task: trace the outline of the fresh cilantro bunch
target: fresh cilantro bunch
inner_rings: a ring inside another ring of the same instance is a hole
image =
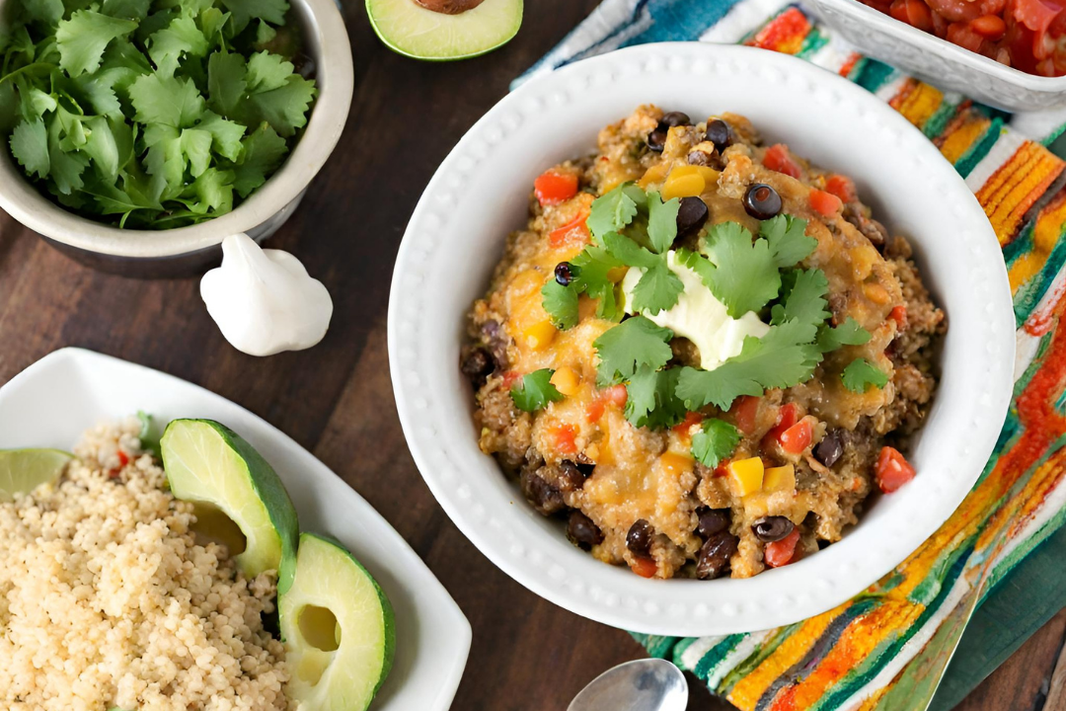
[[[0,38],[0,131],[27,177],[61,204],[89,218],[131,228],[164,229],[194,224],[223,214],[262,185],[284,160],[306,121],[316,91],[315,82],[300,75],[290,59],[296,55],[297,29],[284,27],[289,6],[285,0],[15,0],[6,8],[14,13],[10,27]]]

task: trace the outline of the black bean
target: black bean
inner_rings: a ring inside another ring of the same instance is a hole
[[[712,142],[719,151],[723,150],[733,143],[733,132],[731,126],[725,121],[721,119],[712,119],[707,123],[706,134],[706,140]]]
[[[768,220],[780,213],[783,205],[781,197],[774,188],[766,184],[756,183],[749,187],[744,196],[743,202],[746,212],[751,216],[760,220]]]
[[[575,545],[587,551],[593,546],[601,543],[604,539],[602,532],[588,516],[577,510],[573,510],[570,514],[567,527],[567,536]]]
[[[475,389],[480,389],[489,375],[496,369],[496,362],[492,354],[483,347],[473,347],[466,352],[461,363],[461,371],[471,382]]]
[[[648,148],[654,152],[662,152],[664,148],[668,131],[662,127],[658,127],[648,134],[646,141]]]
[[[709,211],[705,202],[700,197],[683,197],[680,202],[676,220],[678,237],[682,237],[700,229],[708,218]]]
[[[844,445],[842,436],[839,430],[833,430],[826,435],[813,450],[813,455],[815,459],[827,467],[832,467],[842,456],[844,449]]]
[[[561,262],[555,267],[554,274],[556,282],[565,287],[569,285],[573,278],[573,267],[567,262]]]
[[[794,524],[787,517],[781,516],[768,516],[756,520],[752,526],[752,530],[758,539],[766,543],[778,541],[788,536],[794,530]]]
[[[712,579],[722,576],[728,571],[731,557],[737,552],[739,539],[727,531],[721,531],[708,539],[699,550],[696,572],[699,579]]]
[[[729,529],[731,518],[729,509],[702,509],[697,512],[699,516],[697,529],[701,537],[706,539],[720,532]]]
[[[627,548],[636,555],[644,557],[651,557],[651,548],[654,531],[648,521],[643,519],[639,519],[632,525],[627,534],[626,541]]]
[[[678,111],[672,111],[665,114],[660,121],[659,127],[662,128],[664,126],[668,127],[685,126],[691,125],[690,117],[685,113]]]
[[[585,474],[585,468],[569,460],[562,460],[559,465],[560,481],[564,490],[570,491],[580,489],[584,486],[585,481],[591,472]]]
[[[536,510],[546,516],[550,516],[566,508],[561,491],[547,481],[532,469],[524,469],[520,476],[520,483],[524,496]]]

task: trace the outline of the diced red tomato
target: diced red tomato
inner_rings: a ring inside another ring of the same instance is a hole
[[[573,173],[563,173],[552,170],[548,170],[536,178],[534,184],[535,194],[541,205],[554,205],[569,199],[578,193],[578,176]]]
[[[754,433],[760,398],[752,396],[742,396],[732,403],[729,413],[732,417],[737,428],[745,434],[749,434]]]
[[[763,165],[768,169],[788,175],[794,178],[799,178],[801,174],[801,169],[791,156],[786,145],[778,143],[769,147],[763,157]]]
[[[605,401],[622,409],[626,404],[628,397],[628,392],[626,386],[622,384],[618,384],[605,389],[602,394]]]
[[[680,435],[687,435],[692,427],[701,423],[704,417],[699,413],[690,411],[686,415],[685,419],[679,424],[674,426],[672,429]]]
[[[124,467],[129,463],[130,459],[126,452],[120,449],[117,453],[120,463],[120,467]]]
[[[549,246],[554,249],[570,244],[588,244],[590,235],[586,222],[589,215],[588,210],[581,210],[574,219],[549,233]]]
[[[601,398],[595,397],[586,408],[586,416],[589,422],[597,422],[604,414],[606,407],[605,401]]]
[[[516,371],[512,370],[508,370],[502,374],[503,384],[505,388],[510,389],[522,378],[522,375]]]
[[[566,424],[555,426],[550,432],[550,434],[554,440],[556,449],[563,454],[576,454],[577,450],[576,443],[576,430],[572,425]]]
[[[855,186],[852,180],[846,176],[838,174],[834,174],[827,178],[825,187],[826,191],[839,198],[842,202],[846,203],[855,201],[857,197]]]
[[[658,570],[656,562],[653,559],[635,555],[630,567],[633,571],[642,577],[647,578],[651,578],[655,576]]]
[[[897,331],[903,331],[907,329],[908,325],[907,311],[906,306],[901,304],[896,306],[890,311],[889,316],[890,319],[896,322],[897,326]]]
[[[881,491],[885,493],[892,493],[914,478],[916,473],[913,467],[899,451],[886,445],[881,451],[876,466],[875,478]]]
[[[837,215],[842,211],[843,205],[840,198],[826,191],[815,189],[811,189],[809,196],[809,201],[813,210],[826,217],[831,217]]]
[[[766,436],[767,439],[778,440],[781,434],[795,424],[799,416],[799,408],[795,404],[790,402],[783,405],[779,409],[776,423],[774,427],[770,429]]]
[[[799,455],[803,453],[811,443],[813,434],[811,423],[809,419],[803,419],[780,434],[779,440],[783,450],[791,454]]]
[[[586,417],[591,422],[596,422],[603,416],[607,405],[611,404],[621,408],[625,407],[628,397],[628,392],[625,385],[619,384],[607,388],[596,394],[586,409]]]
[[[731,461],[732,460],[728,458],[721,461],[715,469],[713,473],[714,477],[726,477],[729,473],[728,466]]]
[[[764,561],[770,567],[774,568],[783,566],[793,562],[800,537],[799,530],[794,528],[790,534],[781,540],[766,544],[764,551]]]

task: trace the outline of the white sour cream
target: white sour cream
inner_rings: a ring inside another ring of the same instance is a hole
[[[660,327],[671,329],[675,335],[687,338],[697,347],[700,357],[700,367],[705,370],[713,370],[729,358],[738,355],[741,351],[745,337],[750,336],[761,338],[769,331],[769,327],[753,312],[748,312],[738,319],[729,316],[725,305],[717,299],[696,273],[678,261],[675,250],[667,252],[667,265],[682,281],[684,288],[677,302],[672,308],[653,315],[647,312],[642,314]],[[631,267],[622,281],[626,312],[632,314],[632,292],[645,270]]]
[[[289,350],[302,350],[313,346],[322,340],[328,329],[333,310],[332,299],[323,283],[309,276],[301,261],[287,252],[271,249],[264,250],[244,233],[227,237],[222,243],[223,261],[221,266],[206,273],[201,282],[201,295],[210,314],[227,340],[237,349],[250,355],[265,356]]]

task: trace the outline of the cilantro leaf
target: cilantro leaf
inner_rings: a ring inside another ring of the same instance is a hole
[[[229,117],[234,113],[243,96],[245,89],[246,64],[244,58],[237,54],[221,50],[212,53],[208,59],[208,89],[209,103],[212,109],[220,115]]]
[[[718,418],[707,418],[702,424],[702,428],[692,436],[692,454],[696,459],[707,467],[713,469],[730,456],[734,451],[741,438],[739,430],[731,424]]]
[[[276,25],[283,25],[285,21],[285,16],[289,9],[288,3],[284,0],[222,0],[222,4],[232,13],[236,24],[239,30],[244,28],[251,18],[261,19]]]
[[[211,134],[207,131],[199,129],[184,129],[181,134],[181,148],[188,161],[190,172],[193,177],[197,178],[204,174],[208,168],[211,160],[211,147],[213,139]]]
[[[510,392],[513,402],[518,409],[529,412],[544,408],[548,403],[562,400],[564,396],[549,382],[555,371],[551,369],[544,368],[524,376],[520,384],[513,386]]]
[[[817,248],[817,240],[804,234],[808,221],[788,215],[780,214],[768,220],[761,222],[759,232],[760,236],[766,239],[769,244],[776,265],[780,268],[787,268],[793,266],[807,257]]]
[[[308,118],[308,110],[317,92],[315,83],[293,73],[280,88],[250,95],[248,102],[251,118],[250,124],[265,121],[271,125],[279,135],[287,137],[295,134],[296,130],[306,125]]]
[[[868,360],[860,358],[852,361],[843,371],[841,375],[844,386],[850,391],[856,393],[864,393],[870,385],[881,389],[888,383],[888,375]]]
[[[108,16],[92,10],[79,10],[71,14],[70,19],[59,21],[56,33],[56,44],[60,54],[60,66],[75,77],[81,74],[98,69],[105,49],[112,40],[130,33],[137,29],[138,23],[134,21]]]
[[[554,279],[550,279],[541,290],[543,307],[550,317],[552,323],[557,329],[566,330],[574,327],[578,320],[578,298],[579,294],[574,284],[564,286]]]
[[[668,329],[659,327],[645,317],[635,316],[604,332],[593,344],[597,351],[599,358],[597,384],[602,387],[631,379],[641,366],[647,366],[654,370],[662,369],[673,355],[669,343],[674,333]]]
[[[736,398],[742,395],[760,396],[766,389],[791,387],[810,378],[821,359],[821,352],[811,343],[816,333],[816,326],[795,321],[789,321],[772,327],[762,339],[749,336],[744,339],[741,353],[729,359],[711,372],[688,367],[684,368],[679,380],[677,393],[689,410],[697,410],[711,403],[723,410],[728,409]]]
[[[791,320],[820,325],[831,315],[826,309],[827,303],[825,296],[828,292],[828,281],[824,273],[819,269],[810,269],[806,270],[791,270],[783,274],[782,303],[775,305],[772,310],[772,324],[778,324]]]
[[[130,98],[136,113],[135,119],[140,123],[149,124],[155,123],[180,128],[191,126],[204,112],[204,100],[193,82],[188,79],[161,76],[156,73],[139,77],[131,86],[129,90]]]
[[[638,213],[638,204],[645,199],[643,191],[631,183],[627,183],[618,186],[593,201],[586,223],[593,237],[598,239],[610,232],[615,232],[620,230],[631,223]]]
[[[109,16],[132,20],[143,20],[147,17],[151,0],[104,0],[101,8],[101,12]]]
[[[207,53],[209,46],[203,32],[197,26],[192,17],[184,12],[171,21],[168,26],[152,34],[148,44],[148,53],[158,70],[159,74],[168,77],[173,75],[183,57],[187,55],[201,57]]]
[[[821,352],[826,353],[836,350],[845,345],[863,345],[871,339],[871,333],[865,329],[852,317],[848,317],[843,323],[835,327],[823,326],[819,330],[816,342],[817,346]]]
[[[288,150],[286,142],[269,125],[264,123],[255,131],[242,140],[243,150],[239,164],[234,168],[235,176],[234,187],[243,198],[265,183],[267,175],[280,165]]]
[[[247,65],[246,85],[249,92],[256,93],[277,89],[285,85],[287,80],[294,72],[294,65],[278,55],[263,51],[252,55],[249,59]]]
[[[651,266],[645,270],[632,292],[632,307],[634,311],[648,313],[655,315],[674,306],[678,301],[680,295],[684,289],[684,285],[680,278],[673,272],[663,260],[658,260]]]
[[[611,231],[603,234],[601,238],[604,248],[617,260],[626,266],[644,268],[650,268],[662,262],[662,258],[639,245],[631,239],[615,231]]]
[[[246,131],[245,127],[235,122],[227,120],[211,111],[206,111],[202,120],[197,124],[196,128],[210,133],[213,140],[212,144],[215,151],[228,160],[235,161],[239,159],[243,146],[241,139]],[[282,154],[287,148],[283,140],[278,138],[282,145]],[[269,165],[269,170],[277,166]]]
[[[610,279],[610,271],[625,266],[601,247],[590,246],[570,261],[571,265],[577,268],[576,284],[578,288],[592,298],[598,300],[597,315],[602,319],[617,321],[622,315],[615,296],[616,283]]]
[[[723,222],[712,227],[704,245],[704,251],[715,269],[696,270],[718,300],[724,303],[731,318],[739,318],[750,311],[758,311],[778,295],[781,284],[780,275],[768,243],[765,239],[756,239],[753,243],[751,233],[736,222]]]
[[[48,148],[48,138],[45,125],[39,118],[31,122],[24,120],[16,126],[9,140],[10,147],[12,154],[23,167],[28,175],[36,174],[42,178],[47,177],[50,171],[50,158]]]
[[[192,196],[185,201],[189,209],[196,214],[205,214],[211,210],[226,212],[232,210],[233,196],[233,173],[229,171],[221,171],[211,166],[190,185],[183,194]]]
[[[636,427],[648,427],[652,429],[663,429],[677,424],[683,420],[687,412],[683,404],[674,394],[681,368],[668,368],[661,370],[654,370],[647,365],[641,365],[630,379],[627,385],[628,395],[624,411],[625,418]]]
[[[112,181],[116,180],[120,166],[120,150],[114,133],[107,119],[101,116],[87,118],[88,135],[83,149],[92,159],[97,170],[105,177]]]
[[[680,205],[680,198],[672,198],[664,203],[659,193],[653,192],[648,194],[647,199],[649,213],[648,222],[648,237],[653,251],[660,254],[665,253],[672,245],[677,235],[677,216]]]

